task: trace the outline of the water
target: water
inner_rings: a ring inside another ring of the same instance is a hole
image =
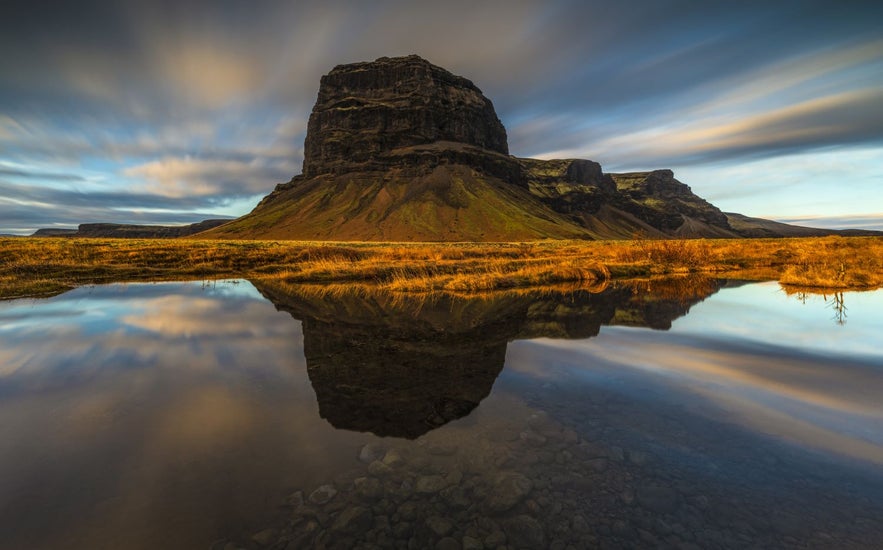
[[[433,547],[611,547],[738,548],[749,547],[883,548],[883,292],[787,296],[777,284],[682,280],[573,291],[511,293],[480,297],[383,295],[242,281],[112,285],[83,288],[49,299],[0,302],[0,548],[184,548]]]

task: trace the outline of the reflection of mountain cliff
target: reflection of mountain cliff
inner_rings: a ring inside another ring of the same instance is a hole
[[[639,285],[618,285],[595,291],[575,290],[564,292],[510,292],[468,297],[459,295],[408,295],[361,291],[333,292],[263,280],[253,282],[256,288],[279,309],[302,321],[307,371],[319,402],[320,415],[337,428],[370,432],[382,436],[416,438],[434,428],[467,415],[488,395],[504,364],[507,344],[510,340],[542,337],[563,338],[587,338],[597,335],[603,324],[622,324],[667,329],[672,320],[687,313],[691,306],[721,288],[721,281],[686,279],[676,282],[656,282]]]

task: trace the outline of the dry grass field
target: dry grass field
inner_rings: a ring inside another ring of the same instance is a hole
[[[424,291],[435,290],[470,292],[571,283],[590,285],[608,279],[691,273],[726,275],[737,271],[742,278],[775,279],[786,285],[831,289],[865,289],[883,286],[883,237],[827,237],[819,238],[767,239],[582,241],[541,241],[517,243],[377,243],[353,242],[153,240],[112,239],[0,238],[0,299],[57,293],[78,285],[125,281],[204,279],[231,277],[272,277],[291,283],[362,283],[394,291]]]

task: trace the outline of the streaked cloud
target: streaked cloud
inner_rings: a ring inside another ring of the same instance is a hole
[[[30,165],[36,173],[70,174],[75,178],[97,171],[105,177],[80,183],[80,191],[150,192],[169,197],[213,197],[216,205],[259,193],[299,172],[305,126],[321,76],[336,64],[414,52],[474,81],[494,102],[510,136],[510,150],[519,156],[560,156],[593,158],[612,170],[733,165],[764,156],[777,157],[834,148],[845,151],[879,145],[883,134],[881,40],[874,22],[883,17],[883,8],[812,1],[796,3],[667,1],[655,2],[562,1],[466,2],[433,3],[385,1],[366,6],[344,2],[265,2],[245,5],[198,2],[113,2],[86,1],[45,10],[23,3],[9,5],[0,26],[0,163]],[[801,213],[832,216],[856,209],[849,201],[826,201],[823,208],[807,202]],[[706,180],[685,181],[700,192]]]
[[[186,197],[225,196],[235,197],[265,194],[272,190],[273,182],[285,181],[295,168],[286,162],[274,164],[263,159],[256,158],[248,162],[229,159],[201,159],[187,156],[164,158],[124,169],[122,174],[135,178],[142,178],[147,181],[146,190],[160,196],[176,198]]]

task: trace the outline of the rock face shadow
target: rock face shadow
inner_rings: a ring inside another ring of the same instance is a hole
[[[404,295],[363,289],[337,292],[267,280],[252,281],[255,287],[280,310],[302,321],[305,357],[309,378],[317,397],[320,416],[339,429],[369,432],[379,436],[414,439],[451,421],[467,416],[488,396],[505,363],[507,343],[515,339],[546,338],[586,339],[597,335],[602,325],[628,325],[667,329],[676,318],[686,314],[692,305],[719,290],[724,282],[692,279],[682,281],[615,285],[602,290],[526,291],[470,296],[448,294]]]

